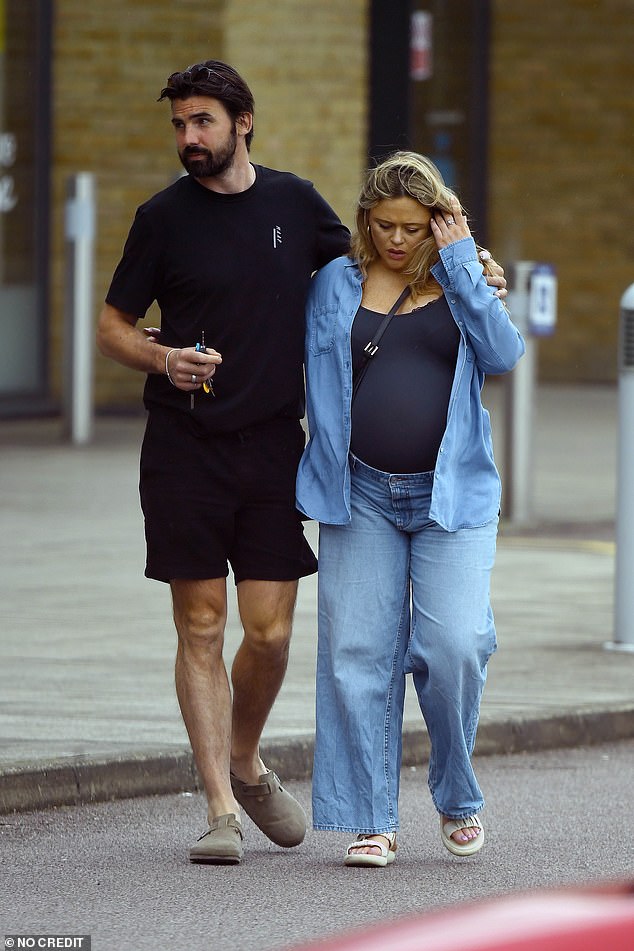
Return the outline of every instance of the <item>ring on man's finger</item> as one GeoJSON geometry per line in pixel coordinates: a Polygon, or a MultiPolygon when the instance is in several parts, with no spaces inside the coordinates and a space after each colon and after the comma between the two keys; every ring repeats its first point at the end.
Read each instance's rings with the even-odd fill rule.
{"type": "Polygon", "coordinates": [[[197,376],[194,374],[192,374],[191,378],[191,382],[194,384],[198,383],[197,382],[197,376]]]}

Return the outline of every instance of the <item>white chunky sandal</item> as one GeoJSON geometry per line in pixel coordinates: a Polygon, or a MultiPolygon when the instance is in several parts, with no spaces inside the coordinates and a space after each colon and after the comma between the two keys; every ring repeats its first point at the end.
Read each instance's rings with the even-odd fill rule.
{"type": "Polygon", "coordinates": [[[460,856],[466,856],[474,854],[479,851],[484,843],[484,829],[478,816],[474,815],[468,816],[461,819],[447,820],[441,814],[440,818],[441,830],[441,838],[444,845],[452,854],[460,856]],[[453,833],[468,828],[479,828],[479,834],[474,838],[463,844],[458,843],[451,837],[453,833]]]}
{"type": "Polygon", "coordinates": [[[397,845],[395,832],[386,833],[359,834],[356,840],[348,846],[344,862],[345,866],[357,866],[384,867],[394,862],[397,845]],[[355,850],[365,846],[374,847],[380,849],[380,854],[359,852],[355,850]],[[381,841],[372,837],[379,835],[385,837],[389,843],[388,847],[381,841]]]}

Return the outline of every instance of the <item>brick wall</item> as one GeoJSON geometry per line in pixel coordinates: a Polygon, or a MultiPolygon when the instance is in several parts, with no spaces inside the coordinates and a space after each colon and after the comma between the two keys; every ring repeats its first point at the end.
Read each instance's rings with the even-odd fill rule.
{"type": "MultiPolygon", "coordinates": [[[[59,394],[64,263],[63,230],[64,189],[68,176],[82,169],[96,173],[99,200],[95,320],[137,204],[180,174],[165,103],[154,102],[168,72],[209,56],[227,59],[244,74],[256,97],[256,132],[252,152],[254,161],[294,171],[311,179],[349,225],[365,156],[367,105],[368,0],[349,0],[348,4],[278,0],[274,3],[239,0],[155,0],[149,5],[113,0],[107,5],[90,5],[74,0],[57,0],[54,30],[52,277],[52,368],[55,393],[59,394]]],[[[540,343],[540,373],[543,379],[569,381],[611,381],[615,380],[619,298],[634,278],[634,193],[632,171],[634,116],[634,10],[631,0],[492,1],[490,183],[490,245],[502,261],[529,259],[550,261],[557,266],[559,282],[559,321],[556,334],[540,343]]],[[[98,356],[96,364],[96,398],[98,407],[139,407],[142,377],[98,356]]]]}
{"type": "Polygon", "coordinates": [[[554,337],[540,341],[540,376],[555,381],[611,381],[615,380],[619,302],[622,293],[634,280],[634,95],[634,4],[629,0],[534,0],[529,4],[516,0],[493,0],[492,9],[490,215],[490,243],[502,259],[548,260],[557,266],[559,282],[558,326],[554,337]]]}
{"type": "MultiPolygon", "coordinates": [[[[54,87],[52,201],[52,368],[54,390],[59,394],[64,272],[63,219],[66,180],[77,171],[94,171],[98,190],[98,233],[96,245],[95,321],[137,205],[168,184],[181,169],[173,144],[168,104],[155,101],[168,73],[211,56],[231,62],[246,78],[256,98],[256,135],[251,153],[255,162],[290,169],[312,180],[346,221],[350,220],[365,148],[366,30],[366,0],[351,0],[344,6],[327,3],[308,6],[300,0],[278,0],[274,3],[239,0],[153,0],[152,4],[133,4],[123,0],[88,7],[77,0],[59,0],[54,28],[54,87]]],[[[139,407],[143,376],[97,356],[95,398],[98,407],[139,407]]],[[[154,311],[147,322],[158,320],[154,311]]]]}
{"type": "Polygon", "coordinates": [[[367,51],[368,43],[367,0],[349,0],[344,4],[298,0],[278,0],[274,3],[253,4],[247,0],[232,0],[227,9],[226,47],[228,56],[248,78],[255,96],[257,113],[253,155],[256,160],[274,167],[289,169],[311,180],[347,224],[351,224],[361,176],[366,160],[367,128],[367,51]]]}
{"type": "MultiPolygon", "coordinates": [[[[61,0],[56,5],[53,47],[53,71],[54,83],[52,203],[52,362],[54,388],[59,390],[63,297],[63,209],[67,177],[80,170],[95,173],[98,193],[98,232],[96,246],[95,321],[134,213],[139,203],[168,184],[180,170],[168,117],[168,104],[155,102],[168,73],[200,57],[223,56],[222,1],[156,0],[151,4],[132,4],[124,0],[88,6],[80,0],[61,0]]],[[[97,356],[96,369],[96,404],[139,406],[143,377],[97,356]]]]}

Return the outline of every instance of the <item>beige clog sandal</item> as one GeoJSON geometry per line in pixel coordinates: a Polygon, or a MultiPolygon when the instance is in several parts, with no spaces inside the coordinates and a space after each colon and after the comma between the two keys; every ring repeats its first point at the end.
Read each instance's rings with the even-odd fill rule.
{"type": "Polygon", "coordinates": [[[211,821],[209,829],[200,837],[195,845],[190,849],[189,858],[192,863],[219,864],[239,864],[243,855],[242,841],[243,837],[241,823],[235,814],[231,813],[216,817],[211,821]]]}
{"type": "Polygon", "coordinates": [[[303,841],[306,831],[306,816],[299,802],[284,788],[275,772],[268,770],[259,777],[259,784],[249,784],[242,781],[232,773],[230,775],[232,790],[237,801],[251,819],[269,839],[279,846],[286,848],[297,846],[303,841]]]}

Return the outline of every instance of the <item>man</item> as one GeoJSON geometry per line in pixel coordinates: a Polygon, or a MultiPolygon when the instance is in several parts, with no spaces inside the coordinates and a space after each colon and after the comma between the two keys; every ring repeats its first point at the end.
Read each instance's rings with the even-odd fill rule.
{"type": "Polygon", "coordinates": [[[304,303],[311,273],[348,250],[349,232],[311,184],[292,175],[249,163],[255,102],[247,85],[232,67],[212,59],[171,75],[159,99],[169,99],[178,155],[188,174],[139,207],[99,319],[98,346],[105,355],[148,375],[143,398],[149,415],[141,453],[140,488],[147,544],[146,576],[170,583],[177,636],[176,687],[180,707],[207,797],[209,828],[190,850],[191,862],[239,863],[243,854],[240,806],[275,844],[290,848],[303,840],[307,823],[303,811],[259,757],[260,736],[285,674],[298,579],[317,570],[294,504],[296,468],[302,451],[304,303]],[[222,655],[227,606],[226,583],[229,563],[233,570],[244,637],[233,662],[230,686],[222,655]],[[135,325],[155,299],[161,309],[161,330],[149,339],[135,325]]]}
{"type": "Polygon", "coordinates": [[[305,815],[258,756],[260,735],[284,676],[298,579],[317,570],[294,505],[295,473],[303,445],[303,310],[310,273],[348,249],[349,232],[311,185],[289,174],[251,165],[248,152],[253,134],[253,98],[245,82],[229,65],[212,60],[170,76],[160,98],[169,98],[178,154],[188,174],[139,208],[99,320],[98,345],[104,354],[148,375],[144,396],[149,415],[141,456],[141,497],[147,537],[147,576],[170,583],[177,634],[176,685],[179,703],[208,800],[209,830],[190,851],[191,861],[237,863],[243,855],[240,805],[279,846],[295,846],[305,837],[305,815]],[[233,569],[244,636],[232,668],[233,702],[222,653],[227,606],[226,581],[229,561],[233,569]],[[162,315],[160,335],[150,343],[134,325],[156,298],[162,315]]]}

